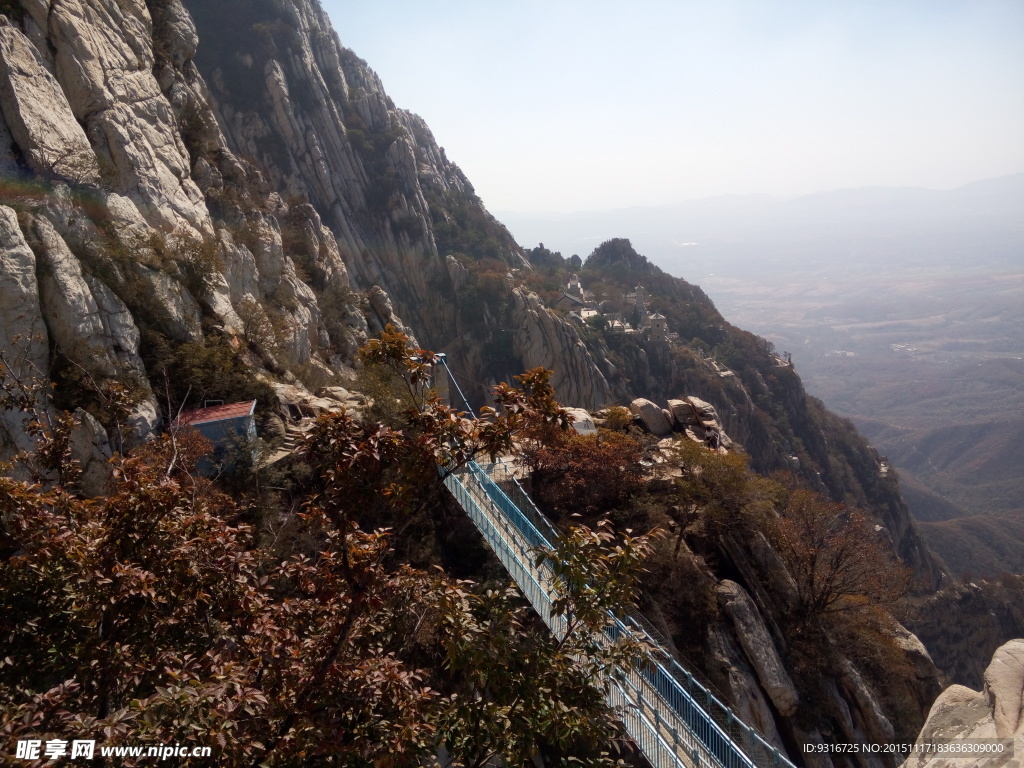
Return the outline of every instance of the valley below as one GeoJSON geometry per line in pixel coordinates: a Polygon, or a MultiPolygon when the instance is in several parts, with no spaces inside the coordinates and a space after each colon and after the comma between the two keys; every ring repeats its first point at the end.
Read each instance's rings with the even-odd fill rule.
{"type": "Polygon", "coordinates": [[[904,496],[927,541],[958,577],[1024,570],[1024,412],[1024,271],[972,269],[900,269],[896,266],[884,270],[848,269],[838,274],[825,270],[755,280],[719,274],[703,277],[702,285],[729,320],[768,338],[779,350],[789,351],[809,391],[841,415],[849,418],[898,471],[904,496]]]}

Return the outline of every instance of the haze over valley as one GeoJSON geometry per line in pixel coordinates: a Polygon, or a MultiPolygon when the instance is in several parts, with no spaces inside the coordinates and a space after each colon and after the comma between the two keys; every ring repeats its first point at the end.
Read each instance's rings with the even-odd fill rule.
{"type": "Polygon", "coordinates": [[[499,214],[522,243],[542,240],[551,250],[583,254],[612,232],[630,237],[635,247],[668,271],[700,284],[729,322],[764,336],[780,351],[788,351],[809,392],[854,423],[897,468],[905,497],[929,542],[958,575],[1024,569],[1024,390],[1024,173],[970,184],[952,191],[885,188],[838,191],[785,199],[762,196],[725,196],[668,206],[565,215],[499,214]]]}
{"type": "MultiPolygon", "coordinates": [[[[624,238],[669,273],[701,285],[730,322],[765,336],[793,358],[810,391],[853,421],[897,465],[910,505],[936,542],[962,517],[994,513],[1005,532],[1024,508],[1019,454],[1019,369],[1024,248],[1024,141],[1024,49],[1020,39],[1024,6],[1004,1],[951,5],[924,3],[832,5],[783,0],[767,5],[744,0],[722,6],[644,0],[627,9],[601,4],[527,2],[509,9],[457,2],[438,9],[385,0],[397,21],[384,29],[371,12],[324,0],[353,49],[372,60],[398,100],[424,116],[471,179],[481,199],[524,247],[537,245],[583,259],[609,238],[624,238]],[[433,42],[431,56],[410,58],[426,38],[433,42]],[[951,448],[943,429],[954,430],[956,449],[951,448]],[[932,455],[942,445],[952,458],[932,455]]],[[[980,572],[1024,567],[1024,556],[1013,548],[981,566],[980,572]]],[[[952,557],[953,572],[978,572],[978,556],[952,557]]]]}

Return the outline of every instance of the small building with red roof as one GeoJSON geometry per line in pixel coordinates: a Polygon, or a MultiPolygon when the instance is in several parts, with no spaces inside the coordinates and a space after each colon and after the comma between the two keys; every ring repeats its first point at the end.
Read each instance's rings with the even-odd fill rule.
{"type": "Polygon", "coordinates": [[[172,424],[172,429],[191,427],[195,429],[213,444],[217,453],[221,453],[230,447],[234,441],[249,442],[254,441],[257,436],[254,414],[257,401],[253,400],[226,404],[222,403],[208,404],[201,408],[181,412],[172,424]]]}

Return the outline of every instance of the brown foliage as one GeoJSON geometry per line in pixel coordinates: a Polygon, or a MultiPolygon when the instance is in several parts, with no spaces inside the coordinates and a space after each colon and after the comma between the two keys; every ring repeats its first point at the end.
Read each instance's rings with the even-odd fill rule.
{"type": "Polygon", "coordinates": [[[534,454],[533,488],[541,501],[565,514],[592,514],[611,509],[623,503],[641,487],[643,475],[642,467],[639,463],[643,450],[641,443],[631,436],[602,429],[597,435],[568,435],[553,443],[540,446],[534,454]]]}
{"type": "MultiPolygon", "coordinates": [[[[543,749],[553,755],[580,755],[595,765],[612,765],[602,750],[617,733],[598,681],[627,649],[599,647],[586,623],[559,641],[531,621],[521,602],[395,562],[393,540],[439,485],[441,471],[453,471],[480,452],[501,450],[526,419],[561,418],[540,371],[525,375],[526,390],[499,389],[504,414],[484,420],[464,419],[431,398],[409,413],[404,430],[358,422],[343,413],[321,418],[304,446],[314,483],[293,523],[305,532],[302,552],[260,548],[245,518],[246,501],[226,495],[193,470],[207,448],[194,432],[182,431],[155,441],[130,457],[116,457],[108,496],[84,501],[62,478],[74,474],[62,441],[36,420],[46,466],[65,467],[46,476],[49,485],[0,477],[0,740],[97,738],[103,746],[154,743],[213,746],[218,766],[313,764],[419,766],[444,742],[458,765],[482,765],[493,758],[520,765],[543,749]]],[[[611,595],[610,603],[629,600],[635,565],[646,550],[643,539],[616,540],[616,552],[602,560],[603,533],[594,541],[583,528],[578,537],[598,547],[566,579],[611,595]],[[587,565],[607,561],[604,571],[587,565]]],[[[423,350],[414,360],[403,336],[394,333],[366,353],[405,368],[411,379],[422,373],[423,350]]],[[[0,406],[33,409],[38,400],[16,388],[5,390],[0,406]]],[[[570,590],[561,598],[568,616],[585,615],[589,604],[570,590]]]]}
{"type": "Polygon", "coordinates": [[[796,584],[798,597],[798,618],[804,621],[816,620],[838,612],[845,612],[870,606],[891,605],[907,593],[910,571],[895,559],[864,513],[827,500],[811,491],[799,489],[790,493],[773,530],[775,544],[796,584]]]}

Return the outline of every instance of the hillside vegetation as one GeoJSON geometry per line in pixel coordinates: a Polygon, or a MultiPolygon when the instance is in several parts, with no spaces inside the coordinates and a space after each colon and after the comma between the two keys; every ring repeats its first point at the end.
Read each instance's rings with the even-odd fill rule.
{"type": "Polygon", "coordinates": [[[91,499],[81,488],[82,467],[74,457],[74,416],[48,416],[38,404],[46,383],[7,381],[2,406],[36,415],[38,447],[2,467],[3,554],[0,594],[6,648],[23,663],[0,668],[0,730],[12,737],[58,736],[72,721],[104,732],[107,746],[149,740],[220,745],[219,765],[284,765],[310,758],[353,767],[375,759],[414,766],[444,745],[454,766],[481,766],[497,755],[515,765],[572,757],[597,766],[628,758],[629,749],[604,701],[602,679],[611,667],[630,664],[641,649],[628,641],[610,647],[594,642],[610,611],[641,609],[673,649],[773,743],[794,755],[802,739],[911,737],[921,723],[937,681],[918,679],[922,651],[905,642],[891,611],[910,585],[910,570],[898,564],[866,515],[799,486],[792,477],[770,480],[750,472],[741,453],[723,455],[684,439],[658,447],[680,474],[669,484],[650,477],[642,462],[654,445],[627,420],[589,437],[574,435],[542,369],[518,377],[521,388],[497,387],[498,410],[478,419],[459,418],[421,385],[430,372],[429,352],[407,348],[407,337],[390,329],[360,352],[404,407],[384,414],[388,424],[342,412],[320,416],[287,466],[234,465],[215,483],[196,473],[196,462],[211,446],[185,428],[111,460],[114,470],[101,495],[91,499]],[[570,632],[556,641],[537,620],[440,490],[443,473],[497,452],[521,453],[533,472],[531,487],[565,534],[552,554],[567,580],[559,602],[570,632]],[[481,585],[457,580],[438,567],[450,560],[481,585]],[[834,679],[853,700],[858,724],[837,700],[834,679]],[[786,670],[767,677],[773,657],[786,670]]]}
{"type": "MultiPolygon", "coordinates": [[[[219,746],[218,765],[417,765],[445,748],[458,766],[576,760],[595,766],[634,759],[603,699],[603,675],[638,649],[594,643],[603,615],[594,605],[640,608],[668,645],[774,744],[796,758],[803,743],[907,740],[934,698],[939,675],[921,645],[894,620],[903,592],[927,594],[948,579],[908,516],[895,474],[853,427],[807,394],[789,359],[764,339],[728,324],[700,288],[658,269],[621,237],[606,241],[585,259],[520,247],[492,216],[420,118],[395,106],[368,65],[342,46],[316,0],[64,0],[50,8],[32,3],[0,25],[0,105],[11,140],[0,143],[0,384],[0,730],[9,740],[92,730],[112,744],[185,741],[219,746]],[[442,472],[496,454],[526,455],[536,497],[560,524],[578,590],[561,596],[574,633],[552,639],[513,590],[468,519],[440,490],[442,472]],[[685,394],[716,408],[732,449],[667,436],[659,447],[622,408],[641,395],[663,402],[685,394]],[[177,429],[179,414],[208,400],[255,401],[257,444],[229,443],[211,463],[207,446],[177,429]],[[431,353],[442,350],[473,407],[496,406],[475,419],[453,411],[426,390],[431,353]],[[603,431],[574,437],[560,404],[604,411],[603,431]],[[573,273],[596,305],[585,319],[563,295],[573,273]]],[[[895,758],[858,760],[860,768],[891,768],[895,758]]]]}

